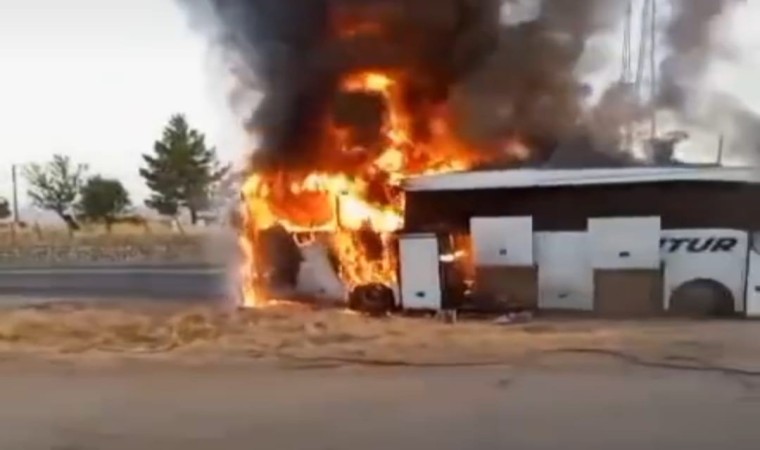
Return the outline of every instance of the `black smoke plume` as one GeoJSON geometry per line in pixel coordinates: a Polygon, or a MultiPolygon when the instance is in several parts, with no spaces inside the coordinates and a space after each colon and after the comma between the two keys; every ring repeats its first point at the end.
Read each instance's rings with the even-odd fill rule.
{"type": "Polygon", "coordinates": [[[200,1],[181,0],[194,13],[204,16],[204,24],[213,23],[215,41],[231,56],[242,85],[263,92],[264,98],[258,109],[252,112],[248,126],[262,138],[257,164],[311,164],[324,132],[324,118],[332,108],[341,76],[357,69],[403,70],[413,82],[405,96],[411,114],[425,106],[451,100],[460,133],[474,143],[486,147],[518,134],[538,146],[551,147],[580,120],[584,89],[575,71],[587,42],[601,27],[613,26],[620,17],[621,0],[535,0],[537,15],[516,23],[502,17],[506,3],[526,3],[532,0],[210,0],[200,1]],[[336,30],[354,30],[341,36],[336,30]]]}
{"type": "Polygon", "coordinates": [[[621,1],[587,0],[547,0],[542,2],[535,18],[511,26],[501,27],[499,44],[483,64],[473,70],[455,90],[462,95],[454,97],[462,132],[481,147],[499,143],[499,137],[518,136],[540,154],[553,151],[559,143],[577,132],[583,117],[583,100],[590,88],[583,83],[581,74],[577,70],[582,57],[586,53],[589,40],[600,32],[620,24],[623,10],[621,1]]]}

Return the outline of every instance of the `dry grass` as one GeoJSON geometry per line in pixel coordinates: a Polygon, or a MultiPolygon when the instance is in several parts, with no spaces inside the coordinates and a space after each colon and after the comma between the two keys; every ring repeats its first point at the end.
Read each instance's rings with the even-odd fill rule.
{"type": "Polygon", "coordinates": [[[36,266],[101,263],[206,263],[217,264],[224,263],[230,254],[231,238],[223,232],[197,228],[187,230],[185,234],[176,233],[165,227],[153,227],[150,232],[133,225],[116,226],[112,233],[107,233],[101,227],[87,228],[71,236],[65,229],[42,229],[39,234],[33,229],[18,230],[14,236],[8,228],[0,229],[0,264],[36,266]]]}
{"type": "Polygon", "coordinates": [[[317,311],[299,306],[281,306],[257,311],[225,312],[209,309],[183,309],[148,307],[93,307],[64,305],[44,308],[10,309],[0,311],[0,351],[7,353],[71,355],[97,354],[152,355],[187,357],[209,356],[214,357],[278,358],[294,362],[363,362],[377,364],[476,364],[521,361],[537,354],[564,349],[586,349],[634,352],[656,359],[708,357],[712,359],[724,357],[724,349],[728,344],[747,351],[743,355],[757,354],[757,332],[750,339],[729,342],[716,331],[706,334],[690,324],[655,323],[649,324],[586,322],[544,322],[506,327],[484,322],[461,322],[451,326],[431,319],[389,318],[374,319],[338,311],[317,311]]]}
{"type": "Polygon", "coordinates": [[[40,227],[30,226],[13,230],[7,225],[0,229],[0,246],[53,245],[67,244],[79,242],[108,244],[112,242],[158,239],[163,240],[180,237],[192,238],[205,234],[207,230],[200,228],[186,227],[185,236],[175,231],[167,224],[159,222],[155,222],[146,227],[133,224],[118,224],[114,226],[110,233],[101,225],[86,225],[79,231],[72,235],[63,227],[40,227]]]}

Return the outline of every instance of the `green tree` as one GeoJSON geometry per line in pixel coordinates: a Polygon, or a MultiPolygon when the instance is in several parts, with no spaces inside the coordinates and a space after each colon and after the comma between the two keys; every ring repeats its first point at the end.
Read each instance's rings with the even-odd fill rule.
{"type": "Polygon", "coordinates": [[[198,212],[206,209],[209,205],[214,187],[228,172],[229,167],[223,167],[219,164],[215,149],[207,146],[204,135],[198,131],[191,128],[183,115],[175,115],[170,120],[163,133],[162,139],[154,144],[153,154],[143,156],[146,166],[139,171],[153,195],[146,202],[147,206],[166,216],[176,216],[182,207],[189,211],[193,225],[197,222],[198,212]]]}
{"type": "Polygon", "coordinates": [[[0,220],[8,219],[11,215],[11,213],[9,203],[7,199],[0,197],[0,220]]]}
{"type": "Polygon", "coordinates": [[[36,207],[54,212],[64,221],[71,231],[77,230],[78,226],[70,212],[76,201],[83,183],[87,169],[86,165],[78,164],[74,165],[69,157],[64,155],[54,155],[52,160],[45,164],[31,164],[24,168],[23,174],[29,185],[28,195],[36,207]]]}
{"type": "Polygon", "coordinates": [[[82,187],[80,193],[80,199],[77,208],[83,219],[93,222],[100,222],[105,224],[107,231],[110,232],[113,225],[120,216],[124,215],[131,204],[128,193],[120,181],[115,179],[107,179],[99,176],[91,177],[82,187]]]}

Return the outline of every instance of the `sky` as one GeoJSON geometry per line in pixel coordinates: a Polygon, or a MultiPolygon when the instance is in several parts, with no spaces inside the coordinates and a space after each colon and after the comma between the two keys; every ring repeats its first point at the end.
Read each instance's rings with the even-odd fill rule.
{"type": "Polygon", "coordinates": [[[75,161],[89,164],[91,172],[121,178],[138,201],[147,195],[138,172],[142,154],[149,152],[170,116],[179,112],[186,113],[191,124],[205,132],[224,160],[239,159],[240,149],[233,145],[236,124],[226,112],[224,93],[214,87],[214,78],[208,66],[208,49],[202,37],[189,28],[185,15],[171,0],[0,0],[0,159],[0,196],[10,197],[10,165],[47,161],[55,152],[70,155],[75,161]]]}
{"type": "MultiPolygon", "coordinates": [[[[206,133],[225,161],[241,160],[244,153],[244,138],[238,122],[225,106],[224,87],[210,63],[210,51],[203,37],[190,29],[186,16],[172,0],[0,0],[0,172],[0,196],[10,197],[10,165],[46,161],[55,153],[68,154],[76,161],[89,164],[91,172],[121,178],[139,204],[147,193],[138,172],[142,154],[150,151],[169,117],[176,112],[186,113],[192,125],[206,133]]],[[[757,76],[760,71],[760,3],[748,2],[732,16],[728,32],[731,38],[739,42],[739,57],[716,65],[711,75],[715,88],[731,92],[752,106],[760,104],[757,76]]]]}

